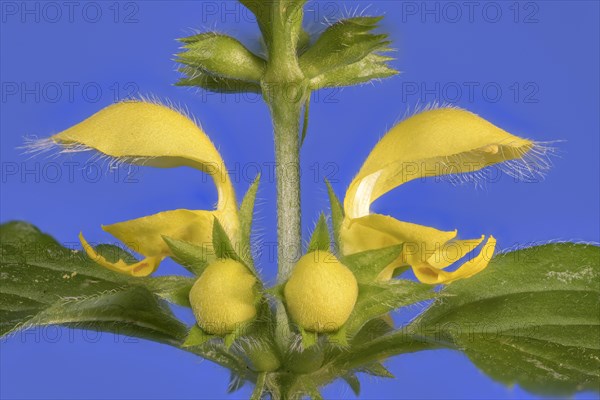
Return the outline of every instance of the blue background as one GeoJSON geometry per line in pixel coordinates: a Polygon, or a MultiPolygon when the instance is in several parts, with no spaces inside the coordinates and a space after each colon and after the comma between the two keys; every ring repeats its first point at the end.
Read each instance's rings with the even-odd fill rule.
{"type": "MultiPolygon", "coordinates": [[[[382,12],[397,50],[395,66],[404,73],[381,84],[320,92],[313,101],[309,135],[302,151],[303,173],[303,229],[307,236],[321,211],[329,207],[322,179],[328,175],[340,196],[379,137],[409,109],[436,100],[453,102],[477,113],[513,133],[540,141],[563,140],[545,180],[520,184],[505,176],[474,189],[473,185],[454,186],[430,180],[410,183],[377,201],[373,209],[406,220],[447,229],[458,228],[462,237],[477,237],[482,233],[494,233],[501,248],[559,239],[599,241],[599,197],[598,177],[599,121],[599,2],[478,2],[471,15],[463,2],[437,3],[387,1],[347,2],[310,2],[307,29],[314,31],[322,28],[321,20],[368,8],[369,13],[382,12]]],[[[220,96],[172,86],[178,77],[172,57],[179,45],[173,39],[191,34],[194,30],[214,29],[238,36],[255,49],[258,33],[249,14],[234,2],[153,1],[76,3],[72,16],[62,2],[2,2],[1,49],[1,95],[2,221],[20,219],[32,222],[64,243],[74,244],[81,229],[91,242],[113,241],[99,226],[174,208],[210,208],[216,199],[212,183],[192,170],[134,170],[126,180],[127,169],[101,175],[78,168],[70,178],[66,162],[86,163],[88,156],[28,160],[18,149],[25,135],[47,136],[69,127],[130,92],[167,98],[187,106],[218,146],[235,177],[237,193],[244,193],[260,164],[265,178],[260,191],[258,235],[265,245],[275,241],[274,181],[266,176],[273,159],[272,133],[267,108],[256,96],[220,96]]],[[[227,397],[228,373],[219,367],[166,346],[104,334],[100,338],[80,332],[50,328],[15,336],[1,344],[1,398],[247,398],[250,388],[227,397]]],[[[364,379],[363,398],[526,398],[533,397],[517,387],[508,389],[484,376],[462,355],[447,350],[402,356],[388,362],[397,380],[364,379]]],[[[326,398],[353,397],[344,384],[336,383],[325,389],[326,398]]],[[[268,254],[261,259],[264,275],[272,280],[277,266],[268,254]]],[[[181,273],[175,264],[165,263],[160,274],[181,273]]],[[[188,311],[176,310],[181,317],[191,321],[188,311]]],[[[597,396],[584,393],[577,398],[597,396]]]]}

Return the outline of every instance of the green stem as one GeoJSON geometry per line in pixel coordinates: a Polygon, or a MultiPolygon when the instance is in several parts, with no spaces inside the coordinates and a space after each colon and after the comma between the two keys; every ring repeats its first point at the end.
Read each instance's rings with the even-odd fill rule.
{"type": "Polygon", "coordinates": [[[254,390],[250,398],[250,400],[261,400],[266,380],[266,372],[263,372],[258,375],[254,390]]]}
{"type": "Polygon", "coordinates": [[[285,2],[274,1],[273,6],[272,37],[269,44],[269,58],[266,71],[261,83],[264,98],[269,106],[273,120],[275,148],[278,221],[278,260],[279,268],[278,281],[283,282],[288,278],[295,261],[299,256],[302,244],[301,239],[299,141],[301,112],[308,92],[308,86],[299,66],[296,50],[296,45],[302,20],[302,9],[291,15],[285,2]]]}
{"type": "Polygon", "coordinates": [[[272,113],[275,135],[276,176],[278,221],[278,248],[279,282],[286,280],[301,249],[300,175],[299,156],[299,136],[301,107],[284,99],[279,100],[275,99],[272,108],[272,113]]]}

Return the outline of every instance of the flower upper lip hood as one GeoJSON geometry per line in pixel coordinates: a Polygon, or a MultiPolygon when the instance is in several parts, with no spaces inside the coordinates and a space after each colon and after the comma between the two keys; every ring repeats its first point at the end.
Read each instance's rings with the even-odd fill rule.
{"type": "Polygon", "coordinates": [[[532,169],[540,154],[537,145],[532,141],[514,136],[472,113],[456,108],[438,108],[417,114],[403,121],[390,130],[373,149],[347,190],[344,201],[344,218],[340,234],[342,250],[345,255],[404,243],[403,254],[378,277],[384,280],[391,279],[395,268],[406,265],[411,266],[417,278],[424,283],[434,284],[447,283],[474,275],[486,267],[495,249],[496,241],[491,235],[476,256],[471,258],[453,273],[443,270],[462,258],[484,241],[484,237],[467,240],[455,240],[458,231],[443,231],[433,228],[401,221],[389,216],[371,213],[370,206],[379,197],[398,186],[415,179],[444,175],[472,173],[498,163],[520,162],[520,167],[532,169]]]}
{"type": "Polygon", "coordinates": [[[221,156],[209,138],[196,123],[185,115],[169,107],[152,102],[140,101],[126,101],[109,106],[76,125],[47,139],[35,142],[31,147],[35,150],[45,150],[59,144],[63,152],[69,152],[93,150],[118,162],[166,168],[186,166],[198,169],[211,175],[217,188],[218,202],[215,211],[181,209],[162,212],[149,216],[105,226],[102,228],[120,240],[133,250],[145,256],[142,261],[129,265],[124,261],[110,262],[94,250],[80,234],[82,245],[90,257],[104,267],[133,276],[146,276],[155,271],[162,260],[171,254],[168,245],[163,241],[162,235],[202,245],[211,245],[212,227],[215,216],[234,242],[239,228],[238,212],[234,190],[221,156]]]}

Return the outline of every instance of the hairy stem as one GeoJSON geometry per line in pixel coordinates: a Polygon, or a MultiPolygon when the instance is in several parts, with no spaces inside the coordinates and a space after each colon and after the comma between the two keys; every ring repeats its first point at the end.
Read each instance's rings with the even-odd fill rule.
{"type": "Polygon", "coordinates": [[[278,247],[279,281],[286,280],[301,249],[300,175],[299,156],[299,135],[301,106],[283,99],[275,100],[272,109],[275,137],[276,174],[277,194],[278,226],[278,247]]]}
{"type": "Polygon", "coordinates": [[[278,281],[282,282],[286,280],[301,250],[300,179],[299,148],[299,138],[301,113],[308,91],[308,85],[299,66],[296,50],[296,45],[302,20],[302,7],[291,14],[285,2],[274,1],[272,7],[273,16],[272,37],[269,43],[269,54],[267,68],[261,83],[264,98],[269,106],[273,120],[275,148],[278,221],[278,260],[279,268],[278,281]]]}

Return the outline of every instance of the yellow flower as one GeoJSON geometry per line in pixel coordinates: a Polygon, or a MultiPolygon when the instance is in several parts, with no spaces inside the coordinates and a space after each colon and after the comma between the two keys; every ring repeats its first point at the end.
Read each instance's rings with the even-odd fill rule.
{"type": "Polygon", "coordinates": [[[392,217],[371,213],[370,206],[379,197],[402,184],[419,178],[472,173],[494,164],[503,163],[517,173],[533,169],[535,162],[542,160],[540,150],[534,142],[514,136],[470,112],[454,108],[439,108],[417,114],[403,121],[390,130],[374,148],[347,190],[344,202],[344,218],[340,232],[342,251],[347,255],[404,243],[402,255],[382,272],[378,278],[382,280],[390,280],[396,267],[410,266],[420,281],[429,284],[448,284],[458,279],[470,277],[484,269],[488,264],[495,250],[496,240],[490,235],[477,255],[465,262],[457,270],[450,272],[443,270],[467,255],[484,241],[484,237],[468,240],[455,240],[458,231],[443,231],[433,228],[397,220],[392,217]]]}
{"type": "Polygon", "coordinates": [[[109,106],[80,123],[35,145],[38,150],[43,150],[51,146],[60,145],[63,152],[94,150],[118,162],[165,168],[192,167],[211,175],[218,191],[218,203],[214,211],[179,209],[101,227],[133,250],[146,257],[139,262],[129,266],[125,261],[110,262],[94,250],[80,233],[80,240],[87,254],[100,265],[112,270],[133,276],[146,276],[154,272],[162,260],[171,253],[161,236],[167,236],[204,246],[212,244],[212,227],[215,216],[235,243],[239,228],[238,213],[234,190],[220,154],[208,137],[193,120],[173,109],[157,103],[138,101],[128,101],[109,106]]]}

